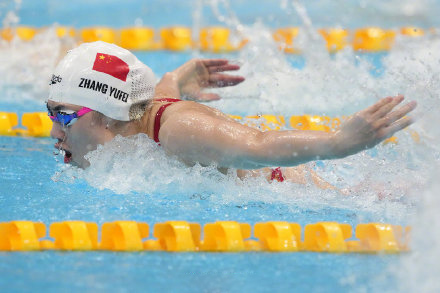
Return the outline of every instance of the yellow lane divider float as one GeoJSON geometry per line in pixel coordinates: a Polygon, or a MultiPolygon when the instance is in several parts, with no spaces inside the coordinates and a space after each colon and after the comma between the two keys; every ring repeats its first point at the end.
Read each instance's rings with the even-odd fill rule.
{"type": "Polygon", "coordinates": [[[147,239],[150,234],[148,224],[132,221],[117,221],[103,224],[101,228],[101,242],[98,241],[98,224],[79,221],[69,221],[54,223],[50,225],[49,233],[50,241],[46,235],[46,226],[42,223],[27,221],[12,221],[0,223],[0,251],[57,250],[95,250],[128,251],[211,252],[235,252],[254,251],[287,252],[305,251],[316,252],[343,253],[378,253],[395,253],[408,251],[410,228],[380,223],[358,224],[355,230],[355,240],[350,240],[352,236],[352,227],[348,224],[342,224],[334,222],[321,222],[313,224],[309,224],[304,227],[304,241],[301,240],[301,228],[299,224],[279,221],[260,223],[254,225],[254,239],[251,239],[251,225],[232,221],[220,221],[205,224],[203,228],[203,239],[201,239],[201,225],[197,223],[189,223],[185,221],[171,221],[154,224],[153,239],[147,239]]]}
{"type": "Polygon", "coordinates": [[[350,44],[349,41],[349,31],[345,29],[333,28],[329,28],[331,29],[320,29],[319,32],[322,35],[326,42],[327,48],[329,52],[335,52],[343,49],[350,44]]]}
{"type": "Polygon", "coordinates": [[[6,28],[2,29],[1,34],[2,38],[7,41],[11,41],[15,36],[25,41],[29,41],[33,39],[37,32],[37,29],[32,27],[24,26],[18,26],[20,27],[10,28],[6,28]]]}
{"type": "Polygon", "coordinates": [[[52,122],[48,117],[46,112],[24,113],[21,119],[22,124],[26,129],[21,128],[17,128],[18,124],[18,115],[15,113],[4,112],[0,112],[0,135],[11,136],[21,136],[44,137],[49,137],[52,126],[52,122]]]}
{"type": "Polygon", "coordinates": [[[173,51],[183,51],[195,48],[196,46],[195,42],[192,39],[192,33],[190,29],[186,27],[171,27],[165,28],[160,29],[161,43],[160,40],[157,44],[157,48],[161,50],[161,48],[173,51]]]}
{"type": "Polygon", "coordinates": [[[216,53],[227,52],[235,51],[243,47],[247,42],[247,40],[241,40],[236,43],[231,42],[230,33],[230,29],[223,27],[210,27],[201,29],[199,36],[199,42],[200,40],[199,48],[204,51],[212,52],[216,53]]]}
{"type": "Polygon", "coordinates": [[[394,43],[396,32],[392,30],[384,30],[380,28],[369,28],[365,29],[362,29],[355,31],[353,42],[353,50],[362,50],[374,52],[381,51],[389,51],[394,43]]]}
{"type": "Polygon", "coordinates": [[[299,31],[299,28],[295,27],[290,27],[286,28],[280,28],[276,30],[273,34],[273,38],[278,44],[279,49],[285,52],[286,53],[300,53],[299,49],[295,48],[294,45],[294,39],[298,35],[299,31]]]}
{"type": "MultiPolygon", "coordinates": [[[[291,116],[287,119],[288,123],[286,125],[286,119],[280,115],[258,115],[242,117],[235,115],[228,115],[232,118],[246,125],[257,128],[264,131],[285,129],[287,127],[298,130],[306,130],[332,132],[337,130],[342,122],[348,118],[345,116],[332,118],[327,116],[309,115],[291,116]]],[[[49,137],[52,126],[52,122],[45,112],[24,113],[21,118],[23,128],[18,128],[18,116],[16,113],[4,112],[0,112],[0,136],[21,136],[44,137],[49,137]]],[[[414,141],[420,143],[420,135],[415,131],[407,128],[406,130],[411,136],[414,141]]],[[[398,143],[397,137],[394,136],[384,141],[385,144],[390,143],[398,143]]]]}
{"type": "MultiPolygon", "coordinates": [[[[226,27],[211,27],[201,28],[199,32],[194,34],[190,28],[182,26],[167,27],[156,30],[150,27],[130,27],[118,29],[107,27],[90,27],[79,29],[59,26],[55,28],[58,36],[62,38],[68,36],[73,37],[80,42],[91,42],[100,40],[116,44],[131,50],[158,50],[162,49],[174,51],[186,51],[192,49],[198,49],[209,52],[222,53],[236,51],[243,47],[248,42],[243,36],[226,27]]],[[[394,30],[375,27],[368,27],[351,30],[339,28],[327,28],[318,30],[326,42],[329,52],[335,52],[341,50],[350,45],[355,50],[370,52],[377,52],[391,50],[397,35],[402,35],[408,37],[420,37],[426,33],[423,29],[415,27],[403,27],[394,30]]],[[[287,53],[300,53],[300,49],[295,46],[295,39],[301,31],[299,27],[285,27],[276,29],[272,35],[274,40],[279,44],[279,48],[287,53]]],[[[44,28],[36,28],[24,26],[1,29],[0,34],[4,40],[10,41],[15,37],[25,41],[29,41],[44,28]]],[[[430,34],[437,34],[436,29],[430,29],[430,34]]]]}

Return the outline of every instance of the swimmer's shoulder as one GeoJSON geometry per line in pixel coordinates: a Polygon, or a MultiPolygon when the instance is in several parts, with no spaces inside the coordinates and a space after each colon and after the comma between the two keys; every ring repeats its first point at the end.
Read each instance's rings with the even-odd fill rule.
{"type": "MultiPolygon", "coordinates": [[[[197,102],[183,100],[169,105],[163,113],[161,119],[161,125],[163,125],[167,122],[189,119],[191,120],[199,118],[205,118],[212,119],[212,123],[217,123],[222,120],[236,123],[236,121],[231,118],[227,115],[217,109],[197,102]]],[[[153,113],[157,113],[158,107],[151,112],[153,113]]],[[[156,103],[159,105],[165,103],[156,103]]]]}
{"type": "Polygon", "coordinates": [[[230,118],[217,109],[192,101],[180,100],[171,102],[161,99],[154,99],[149,104],[142,119],[143,129],[150,137],[153,137],[154,126],[156,122],[156,118],[162,106],[167,105],[160,115],[160,128],[168,121],[170,122],[176,119],[179,120],[184,117],[188,118],[189,117],[197,118],[202,116],[219,117],[229,120],[230,118]]]}

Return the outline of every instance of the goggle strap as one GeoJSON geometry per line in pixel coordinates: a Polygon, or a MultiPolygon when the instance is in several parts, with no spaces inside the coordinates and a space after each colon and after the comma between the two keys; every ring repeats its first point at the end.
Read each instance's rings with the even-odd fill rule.
{"type": "Polygon", "coordinates": [[[81,116],[86,114],[94,110],[91,109],[86,107],[84,107],[80,109],[77,113],[77,117],[81,117],[81,116]]]}
{"type": "Polygon", "coordinates": [[[91,109],[86,107],[82,107],[78,112],[74,112],[73,114],[65,114],[57,113],[57,115],[55,116],[50,116],[49,114],[50,119],[55,122],[59,122],[66,125],[70,123],[72,120],[80,117],[94,110],[91,109]]]}

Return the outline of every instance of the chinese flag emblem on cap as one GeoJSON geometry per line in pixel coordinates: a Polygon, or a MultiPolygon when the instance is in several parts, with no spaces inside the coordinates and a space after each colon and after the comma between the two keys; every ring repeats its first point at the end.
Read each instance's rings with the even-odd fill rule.
{"type": "Polygon", "coordinates": [[[94,64],[92,69],[96,71],[108,74],[125,82],[129,72],[129,68],[128,64],[119,58],[115,56],[102,53],[97,53],[94,64]]]}

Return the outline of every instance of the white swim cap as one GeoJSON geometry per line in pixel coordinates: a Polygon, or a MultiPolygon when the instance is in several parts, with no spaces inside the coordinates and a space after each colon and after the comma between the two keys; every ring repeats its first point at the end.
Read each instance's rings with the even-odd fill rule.
{"type": "Polygon", "coordinates": [[[147,100],[153,97],[156,80],[152,70],[140,61],[129,51],[112,44],[99,41],[91,43],[85,43],[74,49],[70,50],[57,66],[50,82],[50,91],[48,99],[57,102],[73,104],[90,108],[116,120],[127,121],[140,117],[139,109],[144,109],[147,100]]]}

